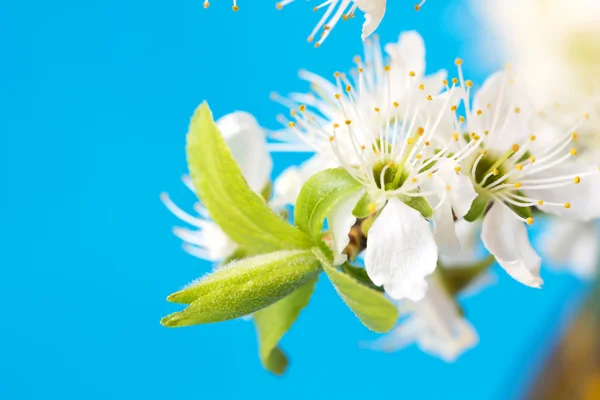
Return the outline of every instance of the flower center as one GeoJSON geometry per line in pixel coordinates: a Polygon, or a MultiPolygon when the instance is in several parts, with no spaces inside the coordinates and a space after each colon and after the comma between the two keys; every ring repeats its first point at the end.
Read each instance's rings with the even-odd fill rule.
{"type": "Polygon", "coordinates": [[[373,177],[378,188],[387,191],[395,190],[401,187],[405,183],[409,176],[409,173],[401,166],[390,161],[386,162],[380,161],[373,166],[373,177]]]}

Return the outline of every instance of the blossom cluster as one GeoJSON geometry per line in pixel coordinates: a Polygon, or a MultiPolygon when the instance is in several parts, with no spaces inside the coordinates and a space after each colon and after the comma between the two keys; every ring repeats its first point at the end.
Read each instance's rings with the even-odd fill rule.
{"type": "MultiPolygon", "coordinates": [[[[465,317],[457,298],[482,288],[490,279],[489,266],[496,264],[518,283],[534,288],[542,288],[542,258],[529,240],[528,227],[552,217],[561,222],[549,226],[571,236],[551,234],[546,242],[547,253],[559,259],[567,253],[582,265],[594,264],[595,242],[573,241],[582,223],[593,230],[592,222],[600,217],[598,151],[598,136],[589,133],[596,117],[587,108],[563,114],[559,107],[541,107],[517,69],[510,66],[489,76],[479,88],[465,76],[462,59],[455,59],[455,72],[425,73],[425,45],[418,32],[402,32],[397,42],[381,46],[375,34],[365,40],[363,57],[356,57],[350,72],[335,72],[330,79],[304,70],[299,76],[310,84],[309,93],[273,94],[272,99],[288,109],[281,130],[269,133],[247,112],[235,112],[218,119],[212,129],[204,107],[194,114],[188,136],[188,161],[192,175],[182,180],[200,199],[191,215],[180,208],[164,193],[161,200],[187,227],[173,229],[189,254],[225,266],[168,298],[191,306],[162,320],[167,327],[220,321],[250,314],[258,327],[263,365],[276,373],[283,370],[273,364],[275,342],[265,346],[263,333],[276,324],[268,322],[280,317],[281,308],[306,304],[314,286],[313,276],[323,269],[346,303],[366,326],[379,332],[394,330],[369,346],[376,349],[393,350],[415,342],[425,351],[451,362],[477,342],[477,332],[465,317]],[[262,198],[266,208],[246,213],[251,196],[230,181],[211,175],[215,171],[235,175],[225,164],[231,155],[250,191],[262,198]],[[270,152],[312,152],[304,164],[289,167],[271,183],[272,164],[270,152]],[[216,159],[198,163],[193,149],[212,146],[196,138],[196,132],[213,130],[220,135],[215,141],[216,159]],[[266,227],[256,215],[279,214],[279,221],[288,220],[295,231],[266,227]],[[227,213],[250,221],[246,231],[242,220],[239,228],[220,213],[230,199],[233,206],[227,213]],[[297,275],[273,283],[283,272],[260,272],[277,264],[278,271],[290,269],[297,275]],[[255,298],[272,294],[273,300],[254,305],[255,298]],[[230,153],[219,151],[221,137],[230,153]],[[375,300],[381,302],[375,311],[367,306],[375,300]],[[389,303],[399,314],[387,313],[389,303]],[[311,248],[316,258],[301,252],[311,248]],[[283,292],[283,281],[291,286],[283,292]],[[392,318],[392,325],[380,322],[392,318]]],[[[360,9],[367,14],[362,36],[370,36],[383,16],[386,1],[330,0],[322,4],[326,12],[315,30],[326,29],[318,44],[322,42],[336,22],[360,9]]]]}

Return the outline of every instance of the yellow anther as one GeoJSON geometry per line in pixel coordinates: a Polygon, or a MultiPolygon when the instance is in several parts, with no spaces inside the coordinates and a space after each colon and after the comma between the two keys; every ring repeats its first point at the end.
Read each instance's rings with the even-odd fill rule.
{"type": "Polygon", "coordinates": [[[534,163],[536,160],[534,156],[530,156],[529,159],[530,163],[534,163]]]}
{"type": "Polygon", "coordinates": [[[334,76],[335,78],[339,78],[341,74],[339,71],[335,71],[337,72],[334,72],[334,76]]]}
{"type": "Polygon", "coordinates": [[[528,225],[532,225],[534,223],[534,219],[532,217],[528,217],[526,220],[526,222],[528,225]]]}
{"type": "Polygon", "coordinates": [[[417,159],[422,159],[422,154],[418,154],[414,157],[417,159]]]}
{"type": "Polygon", "coordinates": [[[446,191],[451,191],[451,187],[452,186],[448,185],[445,187],[446,191]]]}
{"type": "Polygon", "coordinates": [[[329,136],[329,141],[332,142],[336,139],[335,138],[334,136],[329,136]]]}
{"type": "Polygon", "coordinates": [[[499,170],[498,169],[494,169],[492,172],[493,175],[496,176],[499,174],[499,170]]]}
{"type": "Polygon", "coordinates": [[[457,106],[456,105],[452,105],[450,109],[452,110],[450,111],[456,111],[457,110],[457,106]]]}
{"type": "Polygon", "coordinates": [[[432,178],[433,177],[433,173],[432,172],[428,172],[427,176],[429,177],[427,178],[432,178]]]}
{"type": "Polygon", "coordinates": [[[578,134],[577,132],[573,132],[571,135],[572,140],[577,140],[578,138],[578,134]]]}
{"type": "Polygon", "coordinates": [[[456,141],[460,140],[459,139],[459,137],[458,133],[453,133],[452,138],[456,141]]]}
{"type": "Polygon", "coordinates": [[[413,77],[417,74],[413,71],[410,71],[409,74],[410,77],[413,77]]]}
{"type": "Polygon", "coordinates": [[[460,116],[459,118],[459,122],[462,123],[466,122],[465,121],[465,120],[464,116],[460,116]]]}
{"type": "Polygon", "coordinates": [[[579,184],[581,182],[581,178],[578,176],[577,175],[574,179],[574,183],[577,184],[579,184]]]}
{"type": "Polygon", "coordinates": [[[572,155],[576,155],[577,154],[577,150],[575,148],[571,148],[570,150],[570,154],[572,155]]]}
{"type": "Polygon", "coordinates": [[[536,136],[534,135],[532,135],[529,137],[530,141],[535,141],[536,140],[536,136]]]}
{"type": "Polygon", "coordinates": [[[482,115],[482,109],[481,111],[480,109],[476,111],[476,113],[478,116],[482,115]]]}
{"type": "Polygon", "coordinates": [[[484,136],[485,134],[486,136],[490,133],[489,132],[488,130],[484,130],[483,134],[484,132],[484,136]]]}
{"type": "Polygon", "coordinates": [[[544,200],[538,200],[537,204],[540,206],[542,206],[544,204],[544,200]]]}
{"type": "Polygon", "coordinates": [[[395,108],[399,107],[399,104],[396,100],[393,104],[393,105],[395,108]]]}
{"type": "Polygon", "coordinates": [[[417,183],[417,178],[415,177],[414,176],[411,180],[412,183],[417,183]]]}
{"type": "Polygon", "coordinates": [[[421,136],[423,135],[425,131],[423,127],[418,127],[417,129],[417,133],[420,137],[421,136]]]}
{"type": "Polygon", "coordinates": [[[340,99],[341,95],[342,94],[336,93],[335,96],[336,99],[340,99]]]}
{"type": "Polygon", "coordinates": [[[465,81],[465,85],[467,88],[471,88],[473,84],[471,80],[467,80],[465,81]]]}
{"type": "Polygon", "coordinates": [[[456,66],[459,66],[463,64],[463,60],[459,58],[456,58],[455,63],[456,66]]]}
{"type": "Polygon", "coordinates": [[[425,144],[425,146],[430,146],[430,141],[427,141],[423,144],[425,144]]]}
{"type": "Polygon", "coordinates": [[[351,124],[351,120],[346,120],[345,123],[346,125],[350,125],[351,124]]]}
{"type": "Polygon", "coordinates": [[[421,90],[424,90],[424,84],[421,84],[417,87],[421,90]]]}
{"type": "Polygon", "coordinates": [[[452,78],[452,80],[451,80],[454,85],[458,84],[458,82],[459,82],[457,78],[452,78]]]}
{"type": "Polygon", "coordinates": [[[297,112],[296,114],[296,110],[292,109],[290,111],[290,115],[292,116],[296,116],[297,112]]]}
{"type": "Polygon", "coordinates": [[[392,168],[394,165],[392,161],[388,161],[386,165],[388,166],[386,167],[392,168]]]}
{"type": "Polygon", "coordinates": [[[233,5],[235,6],[232,6],[232,10],[235,12],[236,12],[240,9],[239,8],[237,5],[233,5]]]}
{"type": "Polygon", "coordinates": [[[374,110],[375,112],[379,112],[381,110],[377,107],[375,107],[374,110]]]}
{"type": "Polygon", "coordinates": [[[514,110],[515,113],[519,114],[521,111],[522,110],[518,107],[517,106],[514,110]]]}
{"type": "Polygon", "coordinates": [[[431,95],[428,95],[426,99],[429,101],[432,101],[433,99],[431,95]]]}
{"type": "Polygon", "coordinates": [[[514,188],[518,189],[523,185],[519,182],[516,182],[514,185],[514,188]]]}
{"type": "Polygon", "coordinates": [[[570,202],[566,202],[565,204],[564,202],[564,208],[567,209],[571,208],[571,204],[570,202]]]}
{"type": "Polygon", "coordinates": [[[369,203],[367,207],[368,212],[372,213],[376,211],[376,205],[373,203],[369,203]]]}
{"type": "Polygon", "coordinates": [[[512,147],[512,151],[516,153],[517,152],[518,152],[520,147],[519,146],[518,144],[513,144],[512,147]]]}
{"type": "Polygon", "coordinates": [[[454,169],[456,173],[460,172],[461,168],[458,164],[454,169]]]}
{"type": "Polygon", "coordinates": [[[486,107],[489,109],[490,109],[491,105],[490,103],[487,103],[486,107]]]}
{"type": "Polygon", "coordinates": [[[362,145],[360,146],[361,150],[365,150],[366,148],[366,146],[364,145],[362,145]]]}
{"type": "Polygon", "coordinates": [[[407,140],[407,144],[410,145],[412,145],[414,141],[412,138],[408,138],[407,140]]]}
{"type": "Polygon", "coordinates": [[[445,78],[443,81],[443,85],[446,86],[448,86],[448,82],[445,78]]]}
{"type": "Polygon", "coordinates": [[[523,165],[519,163],[519,164],[516,165],[516,169],[520,171],[524,170],[523,169],[523,165]]]}
{"type": "Polygon", "coordinates": [[[360,64],[361,62],[361,57],[357,55],[356,54],[353,58],[353,60],[356,64],[360,64]]]}
{"type": "Polygon", "coordinates": [[[483,149],[482,151],[481,149],[481,154],[484,155],[485,155],[489,152],[485,149],[483,149]]]}
{"type": "Polygon", "coordinates": [[[414,8],[416,12],[417,11],[420,11],[421,9],[421,5],[419,4],[415,4],[414,8]]]}
{"type": "Polygon", "coordinates": [[[203,5],[205,9],[206,8],[209,8],[210,4],[207,0],[203,5]]]}
{"type": "Polygon", "coordinates": [[[385,71],[387,72],[391,70],[391,67],[388,65],[387,64],[384,68],[384,72],[385,71]]]}
{"type": "Polygon", "coordinates": [[[585,113],[584,116],[585,119],[588,120],[590,119],[590,117],[589,113],[585,113]]]}
{"type": "Polygon", "coordinates": [[[301,112],[305,111],[306,107],[305,105],[301,105],[300,104],[299,109],[301,112]]]}
{"type": "Polygon", "coordinates": [[[288,124],[289,127],[292,128],[296,125],[295,124],[293,121],[290,121],[288,124]]]}

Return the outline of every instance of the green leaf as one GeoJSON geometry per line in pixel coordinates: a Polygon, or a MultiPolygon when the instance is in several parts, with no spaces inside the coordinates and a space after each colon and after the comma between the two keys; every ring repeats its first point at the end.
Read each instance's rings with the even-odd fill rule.
{"type": "Polygon", "coordinates": [[[383,333],[392,329],[396,323],[399,316],[396,306],[389,301],[383,293],[372,289],[350,276],[343,273],[334,268],[329,258],[318,249],[314,249],[315,253],[321,262],[327,275],[341,297],[347,305],[366,327],[376,332],[383,333]]]}
{"type": "Polygon", "coordinates": [[[282,219],[269,208],[262,197],[250,189],[223,138],[213,120],[208,104],[202,103],[192,117],[187,138],[187,158],[191,177],[198,196],[207,209],[211,217],[230,238],[242,247],[257,254],[287,249],[309,249],[312,244],[309,238],[299,230],[282,219]]]}
{"type": "Polygon", "coordinates": [[[401,200],[407,205],[412,208],[420,212],[424,218],[430,218],[433,214],[433,210],[428,201],[423,197],[401,196],[401,200]]]}
{"type": "Polygon", "coordinates": [[[358,202],[353,210],[353,215],[357,218],[365,218],[370,215],[377,210],[379,205],[377,201],[371,197],[368,193],[365,193],[358,202]]]}
{"type": "Polygon", "coordinates": [[[362,185],[358,182],[345,170],[341,168],[335,168],[322,171],[312,176],[303,186],[297,198],[295,209],[295,223],[301,230],[307,234],[317,243],[321,240],[322,230],[324,221],[335,205],[349,196],[361,189],[362,185]]]}
{"type": "Polygon", "coordinates": [[[384,290],[383,288],[375,285],[368,276],[367,272],[366,272],[365,268],[356,267],[347,262],[343,264],[342,263],[341,268],[342,272],[352,277],[364,285],[376,291],[383,292],[384,290]]]}
{"type": "Polygon", "coordinates": [[[469,211],[465,216],[464,219],[469,222],[473,222],[479,219],[484,213],[488,205],[489,199],[485,196],[479,194],[474,200],[469,211]]]}
{"type": "Polygon", "coordinates": [[[311,250],[285,250],[236,261],[197,281],[182,290],[171,295],[166,299],[171,302],[190,305],[182,311],[168,315],[161,320],[161,324],[170,327],[176,327],[217,322],[233,319],[252,313],[269,306],[288,295],[317,276],[321,269],[318,260],[311,250]]]}
{"type": "Polygon", "coordinates": [[[317,276],[309,281],[286,297],[280,300],[274,304],[253,314],[253,318],[258,334],[261,360],[265,368],[275,374],[280,375],[284,373],[288,363],[287,358],[278,346],[278,343],[294,322],[303,308],[307,305],[314,290],[317,280],[317,276]]]}

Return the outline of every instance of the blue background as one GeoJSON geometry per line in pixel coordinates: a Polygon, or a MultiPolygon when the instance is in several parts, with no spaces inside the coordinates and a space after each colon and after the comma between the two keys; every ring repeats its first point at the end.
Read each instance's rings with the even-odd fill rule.
{"type": "MultiPolygon", "coordinates": [[[[581,296],[584,286],[574,278],[545,272],[546,286],[541,292],[523,287],[498,270],[499,285],[465,302],[466,312],[481,336],[481,344],[452,366],[422,353],[414,346],[390,355],[360,349],[357,342],[375,337],[354,318],[324,278],[318,285],[316,296],[282,343],[293,360],[287,376],[275,378],[260,367],[253,324],[241,321],[173,330],[160,327],[159,318],[175,310],[164,297],[209,269],[209,265],[185,254],[170,229],[176,222],[159,200],[160,191],[168,191],[178,204],[191,206],[194,199],[178,179],[185,172],[184,137],[191,112],[204,99],[208,99],[216,117],[237,109],[250,111],[268,128],[278,128],[274,116],[283,110],[267,98],[271,89],[283,93],[307,88],[295,75],[300,66],[328,76],[335,70],[350,68],[352,55],[361,53],[360,18],[340,24],[320,50],[304,42],[318,17],[303,0],[278,13],[272,0],[240,0],[240,12],[233,13],[227,0],[213,0],[210,10],[204,10],[200,0],[166,0],[38,1],[1,1],[0,7],[0,399],[60,398],[200,398],[355,398],[508,399],[521,394],[581,296]]],[[[462,55],[474,80],[480,83],[490,64],[468,49],[477,32],[467,11],[456,1],[430,2],[417,14],[408,1],[390,1],[387,15],[379,31],[383,43],[394,40],[402,29],[419,29],[428,45],[428,72],[451,67],[454,57],[462,55]]],[[[302,156],[275,155],[276,173],[302,156]]]]}

